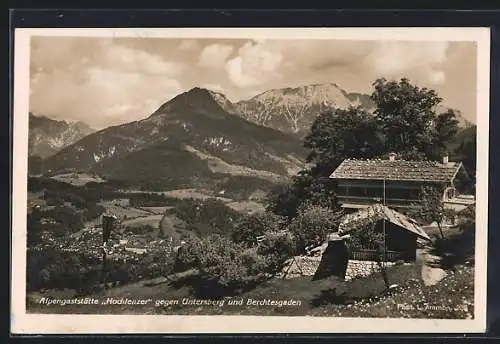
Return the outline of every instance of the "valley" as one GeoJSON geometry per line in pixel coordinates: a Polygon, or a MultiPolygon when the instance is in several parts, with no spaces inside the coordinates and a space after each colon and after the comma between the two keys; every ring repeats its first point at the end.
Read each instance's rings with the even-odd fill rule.
{"type": "MultiPolygon", "coordinates": [[[[161,290],[172,298],[197,294],[199,288],[215,293],[230,292],[254,298],[270,292],[280,296],[290,296],[287,291],[313,303],[324,297],[333,297],[340,306],[327,312],[345,312],[337,295],[328,296],[327,281],[312,284],[304,277],[291,282],[277,278],[290,257],[309,254],[308,250],[338,225],[334,209],[304,202],[322,193],[330,203],[334,200],[325,183],[312,184],[300,172],[314,167],[303,141],[319,114],[340,123],[346,118],[346,128],[334,128],[347,134],[330,141],[318,138],[327,151],[331,145],[334,155],[345,149],[351,150],[349,157],[357,152],[357,146],[349,147],[349,125],[360,125],[349,116],[360,106],[367,122],[372,120],[374,105],[368,95],[348,92],[331,83],[269,90],[247,100],[232,103],[223,94],[197,87],[173,97],[143,119],[89,132],[81,137],[63,141],[48,137],[47,141],[59,143],[57,151],[41,156],[35,146],[30,147],[27,217],[28,224],[27,300],[67,293],[73,297],[104,295],[154,295],[161,290]],[[104,215],[115,217],[116,221],[105,240],[104,215]],[[165,280],[178,273],[188,273],[178,285],[164,284],[165,280]],[[293,215],[280,213],[270,208],[275,205],[298,210],[293,215]],[[188,274],[194,266],[205,271],[200,280],[188,274]],[[330,112],[348,108],[353,112],[339,111],[336,118],[330,112]],[[146,283],[159,286],[145,290],[146,283]],[[276,203],[276,189],[281,199],[276,203]]],[[[415,278],[415,265],[395,266],[391,278],[402,286],[415,278]]],[[[462,128],[463,137],[455,142],[446,142],[455,150],[470,143],[475,130],[462,128]]],[[[361,290],[365,280],[337,284],[339,288],[361,290]]],[[[351,295],[346,290],[349,305],[372,296],[364,293],[351,295]]],[[[379,295],[385,290],[381,280],[373,278],[372,293],[379,295]]],[[[324,312],[322,306],[308,306],[300,312],[324,312]]],[[[169,314],[172,309],[141,310],[169,314]]],[[[31,311],[39,311],[41,306],[28,302],[31,311]]],[[[279,309],[263,314],[281,314],[279,309]]]]}

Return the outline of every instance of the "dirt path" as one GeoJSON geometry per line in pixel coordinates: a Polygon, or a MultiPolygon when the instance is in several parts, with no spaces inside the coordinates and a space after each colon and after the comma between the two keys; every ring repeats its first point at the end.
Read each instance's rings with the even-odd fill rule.
{"type": "Polygon", "coordinates": [[[446,271],[438,267],[440,257],[433,255],[429,253],[428,249],[418,249],[417,252],[417,262],[420,262],[422,267],[421,272],[421,277],[425,285],[428,286],[434,285],[438,283],[447,275],[446,271]]]}

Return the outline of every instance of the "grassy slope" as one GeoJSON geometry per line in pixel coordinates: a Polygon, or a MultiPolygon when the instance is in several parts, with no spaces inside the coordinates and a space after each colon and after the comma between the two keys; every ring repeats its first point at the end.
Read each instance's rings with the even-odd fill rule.
{"type": "MultiPolygon", "coordinates": [[[[295,300],[300,301],[300,307],[276,307],[270,306],[262,307],[248,307],[244,306],[222,307],[205,306],[207,307],[188,306],[156,307],[152,305],[142,307],[137,305],[127,306],[102,307],[73,305],[67,306],[47,306],[32,304],[31,311],[42,312],[83,313],[146,313],[151,312],[169,314],[223,314],[290,315],[302,315],[320,312],[321,302],[331,296],[331,290],[336,288],[338,293],[344,293],[344,295],[334,298],[339,302],[348,302],[353,299],[360,298],[368,298],[381,292],[384,288],[383,279],[377,274],[361,279],[357,279],[349,283],[342,282],[333,277],[325,280],[311,281],[311,277],[284,280],[280,279],[272,279],[240,296],[246,304],[248,299],[260,300],[264,299],[283,300],[295,300]]],[[[108,297],[120,298],[127,297],[134,299],[146,299],[150,298],[154,300],[170,299],[194,298],[193,292],[189,286],[190,279],[171,284],[165,283],[150,287],[145,287],[145,282],[139,282],[108,290],[92,296],[104,300],[108,297]]],[[[390,268],[389,277],[393,283],[399,283],[419,276],[419,267],[414,265],[403,265],[390,268]]]]}
{"type": "Polygon", "coordinates": [[[138,299],[152,299],[152,304],[145,306],[132,305],[106,306],[47,306],[30,303],[29,312],[58,313],[137,314],[174,314],[275,315],[298,316],[303,315],[357,317],[401,317],[424,318],[470,318],[473,310],[473,267],[462,266],[444,278],[442,282],[434,286],[424,286],[419,279],[419,269],[414,266],[399,266],[391,269],[389,275],[392,283],[398,283],[402,285],[390,295],[386,295],[379,298],[372,296],[383,291],[383,282],[379,275],[374,275],[353,281],[347,285],[332,278],[320,281],[311,282],[309,277],[290,280],[271,280],[233,300],[243,299],[243,306],[232,305],[216,306],[185,306],[179,305],[155,306],[156,300],[177,300],[181,303],[183,298],[193,299],[186,284],[176,288],[163,284],[145,288],[144,282],[113,289],[92,297],[104,300],[108,297],[138,299]],[[300,306],[247,306],[248,299],[259,300],[300,300],[300,306]]]}

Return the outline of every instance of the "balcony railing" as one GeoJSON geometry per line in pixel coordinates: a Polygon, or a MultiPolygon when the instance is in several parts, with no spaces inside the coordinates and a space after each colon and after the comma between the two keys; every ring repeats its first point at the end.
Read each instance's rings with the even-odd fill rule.
{"type": "MultiPolygon", "coordinates": [[[[350,204],[365,205],[369,205],[377,203],[381,203],[384,202],[382,198],[377,197],[355,196],[350,196],[338,195],[337,197],[341,203],[350,204]]],[[[411,207],[416,204],[420,202],[419,200],[410,199],[390,198],[386,198],[385,200],[385,204],[390,206],[390,205],[394,206],[403,207],[411,207]]]]}

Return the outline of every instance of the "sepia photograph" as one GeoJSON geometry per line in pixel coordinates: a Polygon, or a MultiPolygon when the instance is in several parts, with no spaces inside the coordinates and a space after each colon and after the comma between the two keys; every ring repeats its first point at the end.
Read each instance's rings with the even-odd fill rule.
{"type": "Polygon", "coordinates": [[[12,327],[20,333],[359,332],[479,332],[485,329],[486,301],[489,80],[489,30],[481,28],[200,29],[16,29],[15,55],[12,263],[12,327]]]}

